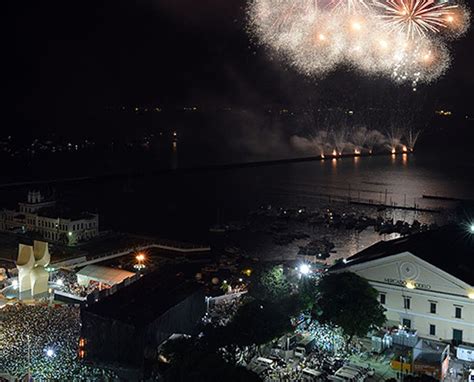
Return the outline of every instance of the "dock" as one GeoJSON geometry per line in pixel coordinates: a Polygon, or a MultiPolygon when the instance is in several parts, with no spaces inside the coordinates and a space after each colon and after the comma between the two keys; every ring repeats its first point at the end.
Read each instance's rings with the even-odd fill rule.
{"type": "Polygon", "coordinates": [[[90,256],[83,256],[50,264],[56,268],[71,269],[101,262],[124,256],[131,253],[135,253],[152,249],[158,249],[185,254],[209,252],[211,250],[210,246],[204,245],[197,245],[178,243],[162,240],[164,241],[158,241],[138,246],[134,246],[123,249],[117,251],[98,254],[92,257],[90,256]]]}
{"type": "Polygon", "coordinates": [[[383,209],[395,209],[413,211],[422,212],[437,213],[441,213],[442,209],[421,208],[415,205],[416,206],[401,206],[394,204],[390,204],[392,205],[365,201],[360,201],[350,200],[349,203],[350,204],[366,206],[383,209]]]}

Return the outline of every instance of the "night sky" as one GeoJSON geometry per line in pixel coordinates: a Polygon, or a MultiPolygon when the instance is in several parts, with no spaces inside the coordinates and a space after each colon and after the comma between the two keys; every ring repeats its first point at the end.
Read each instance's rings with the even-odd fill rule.
{"type": "MultiPolygon", "coordinates": [[[[250,41],[245,29],[245,2],[241,0],[162,0],[148,1],[95,0],[79,2],[60,1],[26,2],[15,2],[13,11],[15,42],[14,76],[7,78],[10,94],[14,95],[16,126],[24,128],[61,125],[61,129],[68,129],[63,119],[74,111],[75,115],[93,114],[110,107],[142,105],[163,105],[169,107],[177,107],[195,104],[205,107],[220,104],[238,105],[297,104],[305,102],[305,98],[320,97],[333,89],[369,100],[381,92],[396,88],[389,80],[370,78],[342,69],[324,79],[308,79],[299,75],[250,41]]],[[[474,40],[472,28],[466,37],[452,44],[454,61],[448,73],[435,84],[420,87],[420,93],[435,94],[436,103],[448,105],[466,112],[472,109],[471,93],[474,83],[474,73],[472,66],[474,40]]]]}

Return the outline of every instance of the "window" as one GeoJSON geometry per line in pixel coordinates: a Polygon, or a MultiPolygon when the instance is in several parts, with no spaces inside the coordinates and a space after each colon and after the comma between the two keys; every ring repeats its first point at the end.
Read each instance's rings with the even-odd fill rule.
{"type": "Polygon", "coordinates": [[[411,320],[409,319],[403,319],[402,322],[403,327],[410,329],[411,327],[411,320]]]}
{"type": "Polygon", "coordinates": [[[430,324],[429,327],[429,334],[433,336],[436,335],[436,326],[432,324],[430,324]]]}
{"type": "Polygon", "coordinates": [[[463,337],[463,333],[462,330],[457,329],[453,329],[453,341],[458,344],[462,342],[463,337]]]}
{"type": "Polygon", "coordinates": [[[380,294],[380,303],[382,304],[386,304],[386,295],[384,294],[380,294]]]}
{"type": "Polygon", "coordinates": [[[458,319],[462,318],[462,307],[457,307],[456,305],[455,310],[455,318],[459,318],[458,319]]]}
{"type": "Polygon", "coordinates": [[[436,302],[430,302],[430,313],[435,314],[436,314],[437,310],[437,306],[436,302]]]}
{"type": "Polygon", "coordinates": [[[410,298],[406,297],[404,297],[404,309],[410,309],[411,307],[411,303],[410,298]]]}

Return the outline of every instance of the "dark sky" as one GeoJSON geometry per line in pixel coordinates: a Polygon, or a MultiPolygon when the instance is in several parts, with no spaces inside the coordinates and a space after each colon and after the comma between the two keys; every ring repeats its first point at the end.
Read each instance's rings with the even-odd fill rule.
{"type": "MultiPolygon", "coordinates": [[[[12,12],[15,38],[14,75],[6,79],[14,98],[16,114],[25,119],[53,121],[55,116],[72,109],[88,113],[92,110],[101,110],[107,106],[146,104],[177,105],[189,103],[210,104],[215,102],[244,104],[282,102],[295,102],[302,94],[309,95],[332,87],[348,93],[371,92],[373,88],[394,87],[389,81],[361,78],[355,73],[337,73],[321,81],[306,80],[276,60],[271,60],[263,50],[251,44],[245,30],[245,2],[241,0],[156,0],[124,1],[120,0],[68,1],[15,1],[12,12]]],[[[474,84],[473,58],[474,39],[472,30],[465,38],[453,44],[454,62],[448,74],[435,84],[419,89],[436,95],[439,102],[457,105],[465,109],[472,108],[471,94],[474,84]]]]}

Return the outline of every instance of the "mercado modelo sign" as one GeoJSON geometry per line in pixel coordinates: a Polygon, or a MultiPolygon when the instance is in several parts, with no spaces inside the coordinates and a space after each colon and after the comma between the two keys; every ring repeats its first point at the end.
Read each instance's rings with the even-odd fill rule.
{"type": "Polygon", "coordinates": [[[405,280],[401,280],[389,278],[385,278],[383,282],[394,285],[402,286],[413,289],[422,289],[429,290],[431,289],[431,285],[423,283],[421,283],[413,281],[405,280]]]}

